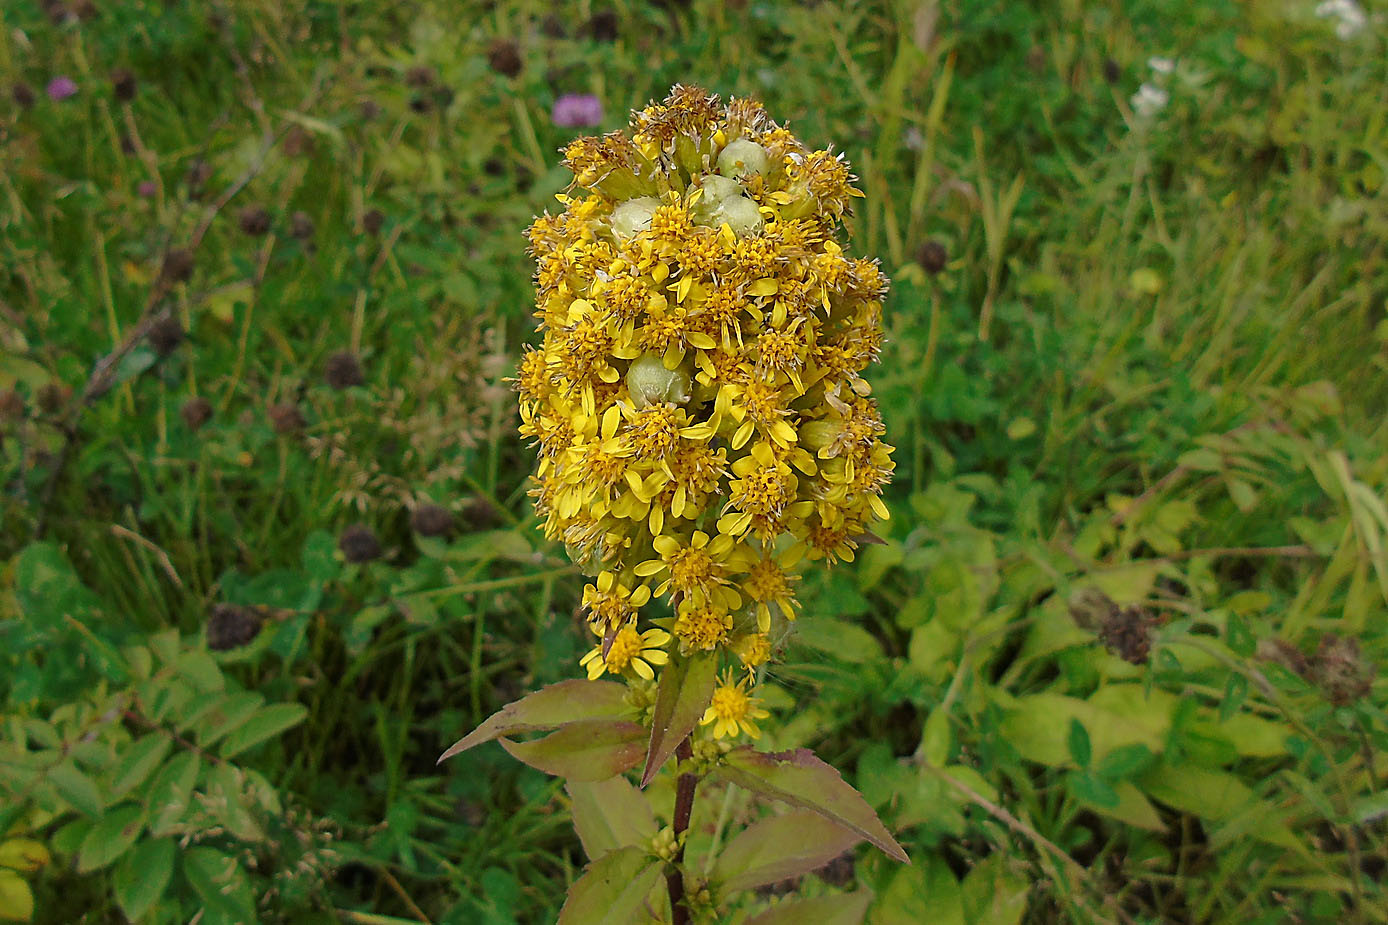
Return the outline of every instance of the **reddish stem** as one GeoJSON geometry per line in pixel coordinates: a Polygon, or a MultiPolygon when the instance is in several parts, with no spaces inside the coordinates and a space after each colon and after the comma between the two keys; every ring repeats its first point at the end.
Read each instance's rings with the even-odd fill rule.
{"type": "MultiPolygon", "coordinates": [[[[690,921],[690,911],[683,903],[685,890],[683,876],[680,868],[684,854],[684,844],[678,840],[689,828],[698,776],[690,772],[679,775],[676,785],[676,797],[673,818],[673,829],[677,844],[676,852],[666,876],[672,912],[672,925],[687,925],[690,921]]],[[[687,737],[676,749],[676,761],[681,762],[692,758],[691,738],[687,737]]]]}

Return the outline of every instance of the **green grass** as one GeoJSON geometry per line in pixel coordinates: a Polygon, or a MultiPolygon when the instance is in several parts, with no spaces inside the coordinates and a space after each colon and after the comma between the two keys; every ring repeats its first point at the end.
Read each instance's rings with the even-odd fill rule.
{"type": "MultiPolygon", "coordinates": [[[[1388,58],[1381,21],[1345,42],[1304,3],[883,3],[501,4],[163,3],[145,0],[56,24],[32,1],[5,5],[0,61],[0,393],[14,389],[0,427],[0,701],[0,834],[44,842],[58,861],[30,874],[40,922],[118,921],[123,859],[91,876],[73,872],[88,833],[119,806],[115,775],[134,737],[187,726],[159,767],[201,747],[214,722],[178,700],[249,691],[306,709],[305,718],[199,777],[189,840],[243,864],[238,883],[268,921],[415,920],[498,923],[551,921],[584,862],[559,785],[489,747],[435,768],[444,746],[520,692],[578,674],[580,574],[535,529],[509,376],[530,333],[530,267],[520,232],[565,183],[549,107],[565,91],[598,94],[608,131],[676,81],[758,98],[808,142],[845,151],[868,195],[851,221],[852,253],[879,256],[896,283],[887,306],[888,347],[871,377],[897,452],[886,544],[804,584],[804,632],[772,669],[771,746],[812,745],[865,793],[916,861],[900,870],[862,850],[850,878],[878,895],[869,921],[1383,921],[1388,687],[1353,687],[1359,664],[1327,636],[1356,640],[1360,661],[1385,665],[1388,294],[1388,58]],[[1142,666],[1112,656],[1070,612],[1093,587],[1163,620],[1142,666]],[[256,608],[265,625],[252,644],[203,661],[208,615],[219,602],[256,608]],[[1130,106],[1155,54],[1177,58],[1166,109],[1144,120],[1130,106]],[[343,561],[336,539],[358,522],[374,530],[384,554],[362,565],[343,561]],[[427,502],[450,508],[457,528],[444,540],[412,531],[410,511],[427,502]],[[358,355],[365,383],[336,390],[323,377],[331,355],[358,355]],[[51,770],[64,764],[98,782],[88,814],[51,770]],[[143,334],[164,313],[187,335],[163,357],[143,334]],[[509,78],[488,66],[494,42],[515,41],[524,69],[509,78]],[[167,252],[193,249],[187,281],[160,281],[167,252]],[[943,243],[949,262],[935,275],[915,262],[925,241],[943,243]],[[123,67],[139,80],[133,101],[118,101],[107,75],[123,67]],[[79,83],[78,95],[55,103],[43,89],[59,73],[79,83]],[[268,235],[242,232],[244,210],[268,212],[268,235]],[[195,431],[182,412],[196,396],[212,416],[195,431]],[[26,109],[7,95],[21,82],[38,98],[26,109]]],[[[153,921],[234,921],[242,912],[194,862],[182,862],[153,921]]],[[[732,796],[704,801],[699,812],[745,813],[732,796]]]]}

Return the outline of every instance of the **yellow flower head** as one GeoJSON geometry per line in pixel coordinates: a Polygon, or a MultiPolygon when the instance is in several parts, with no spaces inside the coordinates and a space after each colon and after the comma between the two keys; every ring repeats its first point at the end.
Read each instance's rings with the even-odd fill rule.
{"type": "Polygon", "coordinates": [[[586,667],[589,680],[596,680],[606,672],[621,674],[629,671],[646,680],[654,679],[653,667],[668,663],[668,655],[663,648],[670,640],[669,633],[659,629],[651,629],[639,634],[633,625],[629,625],[616,632],[604,656],[602,645],[594,647],[580,660],[580,664],[586,667]]]}
{"type": "MultiPolygon", "coordinates": [[[[696,87],[675,87],[669,97],[634,114],[628,130],[574,140],[563,151],[574,185],[558,198],[562,212],[537,218],[527,234],[536,269],[537,348],[526,352],[515,380],[523,434],[535,442],[540,458],[532,493],[547,536],[562,541],[587,573],[596,577],[582,597],[589,623],[605,642],[582,659],[592,678],[609,671],[648,679],[666,659],[665,644],[677,638],[682,652],[720,651],[752,667],[766,660],[772,622],[796,618],[795,571],[801,559],[850,560],[858,543],[888,513],[881,497],[893,467],[881,417],[863,372],[882,350],[882,306],[889,284],[877,262],[844,252],[841,223],[860,194],[843,155],[811,148],[776,123],[756,100],[722,100],[696,87]],[[657,595],[675,612],[669,630],[638,630],[644,604],[657,595]]],[[[747,692],[724,684],[718,703],[731,703],[747,692]]]]}
{"type": "Polygon", "coordinates": [[[728,672],[714,691],[710,705],[700,721],[701,725],[713,725],[713,738],[734,737],[743,733],[754,739],[759,738],[760,730],[755,721],[769,716],[768,712],[760,707],[760,701],[748,693],[746,679],[733,680],[732,674],[728,672]]]}

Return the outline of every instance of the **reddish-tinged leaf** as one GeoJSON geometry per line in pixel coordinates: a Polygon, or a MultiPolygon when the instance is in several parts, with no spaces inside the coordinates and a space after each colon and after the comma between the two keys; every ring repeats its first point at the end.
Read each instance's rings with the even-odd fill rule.
{"type": "Polygon", "coordinates": [[[675,659],[662,670],[653,711],[653,721],[641,784],[644,788],[699,722],[710,703],[716,680],[717,660],[712,654],[702,653],[686,659],[675,659]]]}
{"type": "Polygon", "coordinates": [[[565,785],[572,802],[571,809],[574,824],[588,858],[595,860],[616,849],[648,842],[657,832],[656,819],[644,795],[621,776],[614,776],[605,781],[591,782],[570,781],[565,785]]]}
{"type": "Polygon", "coordinates": [[[661,878],[663,863],[647,854],[645,850],[632,846],[611,852],[589,865],[584,875],[570,887],[566,901],[559,916],[558,925],[629,925],[634,922],[654,920],[655,916],[641,913],[647,906],[648,898],[661,878]]]}
{"type": "Polygon", "coordinates": [[[554,728],[578,721],[622,718],[629,710],[625,700],[626,687],[614,682],[573,679],[550,685],[502,708],[469,734],[449,748],[438,760],[440,762],[461,752],[503,736],[554,728]]]}
{"type": "Polygon", "coordinates": [[[908,856],[887,830],[861,795],[844,781],[837,770],[819,759],[807,748],[778,753],[761,753],[745,745],[729,752],[714,773],[725,780],[758,794],[816,812],[853,830],[896,860],[909,864],[908,856]]]}
{"type": "Polygon", "coordinates": [[[808,810],[792,810],[782,815],[763,819],[750,826],[729,842],[719,855],[710,879],[724,893],[743,890],[801,875],[822,867],[861,840],[863,836],[816,812],[808,810]]]}
{"type": "Polygon", "coordinates": [[[607,779],[636,766],[640,761],[644,752],[646,729],[637,723],[607,720],[567,723],[546,737],[532,742],[518,743],[503,738],[500,743],[514,757],[532,767],[550,774],[578,781],[595,781],[607,779]]]}
{"type": "Polygon", "coordinates": [[[747,921],[745,925],[834,925],[862,925],[872,896],[863,891],[847,894],[828,895],[807,899],[781,901],[765,912],[747,921]]]}

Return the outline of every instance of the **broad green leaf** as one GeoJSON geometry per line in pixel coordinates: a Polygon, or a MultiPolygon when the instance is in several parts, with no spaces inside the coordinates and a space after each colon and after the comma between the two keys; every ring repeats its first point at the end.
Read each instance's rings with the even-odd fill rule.
{"type": "Polygon", "coordinates": [[[504,707],[444,752],[438,760],[440,762],[461,752],[503,736],[555,728],[574,722],[622,718],[631,711],[625,700],[626,686],[614,682],[577,679],[552,684],[504,707]]]}
{"type": "Polygon", "coordinates": [[[661,878],[663,863],[641,848],[633,846],[613,851],[588,866],[583,876],[571,886],[558,920],[559,925],[629,925],[643,920],[641,913],[647,898],[661,878]]]}
{"type": "Polygon", "coordinates": [[[861,925],[872,897],[867,891],[846,894],[829,895],[805,899],[789,899],[779,902],[768,910],[746,921],[745,925],[844,925],[861,925]]]}
{"type": "Polygon", "coordinates": [[[60,856],[71,856],[77,853],[83,840],[95,823],[95,819],[87,818],[76,818],[61,827],[49,838],[49,844],[53,852],[60,856]]]}
{"type": "Polygon", "coordinates": [[[701,653],[686,659],[675,659],[662,670],[653,710],[652,725],[641,784],[644,788],[697,725],[709,705],[716,682],[717,658],[711,654],[701,653]]]}
{"type": "Polygon", "coordinates": [[[47,847],[40,842],[29,839],[15,838],[0,843],[0,868],[7,868],[23,872],[33,872],[50,863],[52,858],[47,847]]]}
{"type": "Polygon", "coordinates": [[[144,736],[126,750],[111,777],[110,793],[113,800],[122,797],[147,779],[168,753],[172,745],[172,741],[168,735],[161,732],[154,732],[144,736]]]}
{"type": "Polygon", "coordinates": [[[982,925],[1015,925],[1020,922],[1027,909],[1028,880],[1009,869],[1006,855],[994,853],[973,867],[962,884],[961,897],[965,921],[982,925]]]}
{"type": "Polygon", "coordinates": [[[1237,816],[1237,830],[1267,843],[1289,848],[1306,855],[1306,849],[1282,820],[1282,813],[1272,804],[1259,799],[1242,780],[1230,773],[1189,764],[1173,766],[1163,764],[1154,767],[1135,781],[1150,796],[1174,808],[1214,822],[1234,822],[1237,816]]]}
{"type": "Polygon", "coordinates": [[[571,799],[571,809],[574,825],[588,857],[593,861],[618,848],[643,845],[656,834],[658,824],[645,796],[623,777],[614,776],[606,780],[587,782],[570,780],[565,787],[571,799]]]}
{"type": "Polygon", "coordinates": [[[248,721],[263,708],[264,698],[256,692],[240,692],[214,699],[208,707],[199,712],[187,722],[194,730],[202,747],[207,748],[248,721]]]}
{"type": "Polygon", "coordinates": [[[857,624],[838,619],[818,618],[797,624],[796,641],[829,654],[846,662],[865,663],[882,657],[881,643],[870,633],[857,624]]]}
{"type": "Polygon", "coordinates": [[[304,720],[308,714],[307,707],[297,703],[282,703],[268,706],[256,712],[250,719],[228,734],[220,749],[222,757],[229,759],[252,747],[281,734],[304,720]]]}
{"type": "Polygon", "coordinates": [[[243,771],[230,764],[222,763],[210,766],[205,776],[205,790],[208,799],[204,808],[234,836],[244,841],[254,842],[265,839],[265,834],[249,800],[254,795],[254,791],[248,792],[251,772],[243,771]]]}
{"type": "Polygon", "coordinates": [[[244,923],[256,921],[254,898],[249,883],[236,858],[214,848],[199,846],[188,849],[181,857],[181,866],[184,876],[202,902],[203,923],[244,923]]]}
{"type": "Polygon", "coordinates": [[[1193,733],[1225,741],[1242,756],[1259,758],[1282,757],[1287,754],[1286,739],[1293,734],[1292,728],[1285,723],[1240,711],[1224,719],[1202,720],[1191,723],[1189,728],[1193,733]]]}
{"type": "Polygon", "coordinates": [[[639,724],[620,720],[597,720],[567,724],[545,737],[533,742],[517,743],[507,739],[499,740],[507,752],[527,765],[550,774],[580,781],[604,780],[636,766],[644,755],[647,730],[639,724]]]}
{"type": "Polygon", "coordinates": [[[80,580],[68,558],[56,544],[49,542],[36,542],[25,547],[13,560],[13,585],[16,601],[25,620],[36,627],[54,626],[62,622],[65,617],[82,618],[101,608],[99,600],[80,580]]]}
{"type": "Polygon", "coordinates": [[[1170,724],[1170,713],[1174,696],[1154,689],[1148,699],[1139,684],[1116,684],[1099,689],[1088,701],[1049,692],[1023,696],[1004,704],[1007,713],[1000,727],[1000,734],[1028,760],[1053,767],[1066,766],[1074,763],[1065,738],[1056,734],[1057,725],[1076,720],[1082,724],[1089,738],[1093,756],[1101,761],[1114,748],[1137,743],[1145,745],[1153,752],[1162,751],[1170,724]]]}
{"type": "Polygon", "coordinates": [[[0,920],[24,922],[31,921],[34,913],[34,899],[28,883],[15,872],[8,869],[0,869],[0,920]]]}
{"type": "Polygon", "coordinates": [[[184,751],[171,757],[158,772],[145,792],[146,803],[151,816],[150,832],[155,835],[165,834],[181,821],[188,808],[201,764],[200,755],[191,751],[184,751]]]}
{"type": "Polygon", "coordinates": [[[1152,804],[1132,782],[1124,780],[1109,781],[1112,790],[1117,794],[1118,800],[1116,805],[1109,807],[1091,805],[1096,812],[1132,826],[1154,832],[1165,832],[1167,827],[1165,822],[1152,804]]]}
{"type": "Polygon", "coordinates": [[[860,794],[844,781],[838,771],[818,758],[806,748],[777,753],[761,753],[745,745],[729,752],[714,773],[723,779],[760,795],[819,813],[853,830],[893,858],[903,863],[909,863],[909,858],[860,794]]]}
{"type": "Polygon", "coordinates": [[[95,783],[77,767],[71,758],[54,767],[46,777],[61,797],[79,811],[89,816],[100,816],[106,804],[95,783]]]}
{"type": "Polygon", "coordinates": [[[927,763],[937,767],[942,767],[947,763],[950,751],[952,738],[948,710],[936,707],[930,714],[925,723],[919,753],[927,763]]]}
{"type": "Polygon", "coordinates": [[[1089,768],[1092,756],[1092,751],[1089,737],[1082,723],[1077,719],[1073,717],[1070,719],[1067,742],[1070,755],[1080,769],[1089,768]]]}
{"type": "Polygon", "coordinates": [[[219,667],[207,652],[198,650],[191,650],[182,653],[174,660],[173,667],[178,674],[190,682],[199,690],[205,693],[210,693],[222,690],[225,682],[219,667]]]}
{"type": "Polygon", "coordinates": [[[1095,774],[1088,771],[1078,771],[1069,773],[1067,780],[1071,793],[1082,802],[1098,808],[1111,810],[1117,808],[1120,802],[1118,794],[1110,784],[1095,774]]]}
{"type": "Polygon", "coordinates": [[[1139,743],[1121,746],[1112,750],[1096,765],[1095,772],[1105,780],[1111,782],[1126,779],[1143,771],[1153,763],[1154,757],[1150,749],[1139,743]]]}
{"type": "Polygon", "coordinates": [[[92,827],[84,839],[78,852],[77,865],[79,873],[88,873],[105,867],[117,859],[131,847],[145,827],[146,815],[143,807],[132,804],[124,804],[107,811],[92,827]]]}
{"type": "Polygon", "coordinates": [[[146,839],[123,857],[115,869],[112,878],[115,897],[126,917],[133,922],[145,916],[162,897],[172,876],[175,845],[173,839],[146,839]]]}
{"type": "Polygon", "coordinates": [[[801,875],[820,868],[848,850],[861,839],[861,835],[816,812],[808,810],[792,810],[784,814],[763,819],[750,825],[730,841],[719,854],[709,880],[724,895],[801,875]]]}
{"type": "Polygon", "coordinates": [[[897,868],[893,877],[880,892],[868,918],[869,925],[965,925],[960,886],[946,861],[937,853],[910,865],[897,868]]]}

